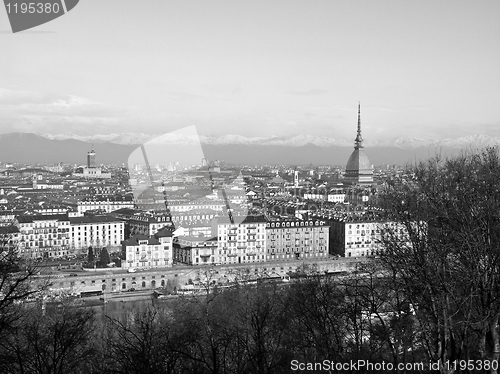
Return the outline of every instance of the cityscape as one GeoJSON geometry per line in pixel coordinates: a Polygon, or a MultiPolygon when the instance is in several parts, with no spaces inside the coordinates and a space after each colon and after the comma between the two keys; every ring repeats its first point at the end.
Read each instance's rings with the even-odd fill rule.
{"type": "MultiPolygon", "coordinates": [[[[455,262],[459,273],[445,268],[441,276],[451,277],[446,282],[462,282],[463,265],[457,256],[465,256],[466,267],[471,265],[467,252],[456,252],[463,232],[481,241],[478,246],[489,245],[482,262],[498,255],[497,226],[487,234],[473,224],[471,230],[448,220],[448,214],[458,214],[466,223],[471,212],[461,204],[478,198],[476,208],[490,210],[478,223],[499,224],[489,202],[496,197],[500,168],[500,154],[497,146],[440,161],[439,155],[412,166],[373,166],[364,143],[359,102],[353,149],[344,167],[327,165],[241,165],[203,157],[195,164],[181,152],[165,152],[163,143],[155,150],[154,139],[138,146],[121,166],[101,164],[93,145],[79,164],[60,163],[52,165],[3,163],[0,180],[0,237],[2,241],[2,320],[8,330],[16,325],[16,318],[50,339],[52,328],[59,335],[46,353],[57,354],[67,346],[84,354],[60,360],[64,371],[71,366],[106,373],[116,364],[122,372],[162,372],[159,355],[166,355],[175,372],[209,372],[214,365],[223,365],[223,371],[236,372],[239,363],[220,351],[208,360],[203,357],[214,343],[202,343],[204,339],[233,331],[225,344],[254,331],[257,316],[263,312],[272,322],[266,327],[273,336],[283,327],[287,333],[276,342],[262,337],[260,353],[252,353],[254,343],[240,347],[245,357],[241,372],[268,372],[348,370],[370,373],[375,371],[426,372],[457,369],[446,361],[424,362],[427,358],[420,341],[440,330],[420,331],[418,326],[412,327],[409,339],[396,338],[398,334],[432,315],[425,312],[434,294],[411,295],[428,281],[428,272],[446,247],[443,266],[455,262]],[[311,334],[329,329],[325,344],[343,328],[344,337],[331,348],[319,348],[322,357],[329,357],[339,349],[349,350],[349,363],[330,360],[310,361],[310,347],[300,354],[292,353],[301,342],[291,339],[294,323],[309,325],[318,312],[322,317],[313,331],[303,331],[298,339],[312,339],[311,334]],[[155,336],[146,347],[161,350],[149,356],[139,352],[144,327],[168,337],[155,336]],[[413,350],[409,356],[394,355],[392,363],[386,355],[394,348],[413,350]],[[379,354],[370,350],[352,360],[375,342],[384,345],[379,354]],[[274,343],[285,350],[277,355],[270,349],[274,343]],[[282,319],[282,313],[295,313],[292,320],[282,319]],[[109,360],[109,364],[98,364],[92,357],[109,360]],[[83,340],[70,340],[73,333],[83,340]],[[99,346],[101,354],[90,353],[99,346]],[[248,325],[238,319],[249,318],[248,325]],[[229,318],[229,326],[220,323],[229,318]],[[138,342],[127,341],[134,336],[138,342]]],[[[7,329],[7,342],[1,346],[8,358],[13,349],[35,349],[38,343],[13,343],[7,329]]],[[[27,364],[39,373],[40,365],[23,357],[0,363],[5,369],[27,364]]],[[[193,136],[189,156],[203,154],[201,143],[193,136]]],[[[496,360],[477,361],[474,367],[494,371],[496,360]]],[[[496,277],[491,267],[478,277],[496,277]]],[[[485,287],[486,296],[495,292],[495,287],[485,287]]],[[[190,134],[194,128],[180,130],[190,134]]]]}
{"type": "Polygon", "coordinates": [[[500,2],[496,1],[305,1],[95,0],[5,0],[0,13],[0,354],[0,374],[283,374],[296,373],[499,374],[500,352],[500,50],[498,46],[500,2]]]}
{"type": "MultiPolygon", "coordinates": [[[[316,265],[318,261],[325,272],[347,268],[377,253],[382,219],[378,213],[377,192],[390,178],[407,177],[402,167],[389,166],[375,170],[364,149],[361,120],[361,106],[358,104],[358,117],[353,151],[344,167],[301,165],[264,165],[258,166],[232,165],[225,161],[201,159],[199,164],[183,165],[176,163],[145,165],[129,163],[128,167],[98,164],[98,153],[91,149],[82,157],[83,165],[58,164],[47,166],[5,164],[2,174],[1,195],[1,218],[3,241],[18,251],[20,258],[39,263],[63,276],[50,289],[55,293],[65,292],[76,295],[97,292],[107,295],[132,290],[149,290],[182,279],[173,292],[193,285],[193,279],[181,277],[187,265],[201,270],[205,266],[231,270],[232,266],[249,265],[259,279],[261,272],[285,279],[288,273],[305,264],[316,265]],[[107,252],[105,264],[98,262],[102,251],[107,252]],[[137,282],[135,275],[126,274],[141,271],[142,282],[137,282]],[[154,281],[163,270],[162,281],[154,281]],[[171,271],[181,266],[182,271],[171,271]]],[[[221,270],[219,282],[227,275],[221,270]]]]}

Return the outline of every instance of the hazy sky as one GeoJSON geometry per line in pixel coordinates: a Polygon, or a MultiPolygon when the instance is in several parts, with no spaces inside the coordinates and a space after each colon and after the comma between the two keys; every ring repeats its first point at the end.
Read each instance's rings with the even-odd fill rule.
{"type": "Polygon", "coordinates": [[[379,139],[409,136],[432,139],[480,134],[500,136],[500,1],[427,1],[245,0],[82,0],[73,10],[56,20],[25,32],[11,34],[5,9],[0,9],[0,132],[74,133],[83,135],[128,132],[161,133],[196,124],[199,133],[206,135],[236,134],[254,136],[305,134],[338,138],[355,138],[357,105],[361,101],[364,139],[379,139]]]}

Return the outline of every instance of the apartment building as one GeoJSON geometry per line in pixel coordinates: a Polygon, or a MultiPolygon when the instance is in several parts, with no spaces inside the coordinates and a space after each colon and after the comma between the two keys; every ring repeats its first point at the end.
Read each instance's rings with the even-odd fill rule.
{"type": "Polygon", "coordinates": [[[172,219],[171,215],[167,212],[154,212],[156,213],[142,212],[144,213],[135,214],[131,216],[127,221],[128,227],[129,225],[130,236],[138,235],[139,234],[148,236],[152,236],[162,229],[166,227],[173,227],[171,218],[172,219]]]}
{"type": "Polygon", "coordinates": [[[141,234],[136,235],[122,242],[122,269],[139,269],[165,267],[170,267],[173,263],[173,249],[172,232],[166,228],[153,235],[149,236],[141,234]]]}
{"type": "Polygon", "coordinates": [[[122,208],[127,208],[134,209],[134,202],[127,200],[121,200],[99,199],[94,200],[88,200],[78,201],[74,203],[67,204],[72,207],[74,211],[79,212],[77,213],[82,214],[87,211],[100,210],[104,211],[107,213],[109,213],[122,208]]]}
{"type": "Polygon", "coordinates": [[[199,237],[181,236],[174,238],[173,247],[173,253],[174,263],[181,263],[189,265],[215,265],[220,256],[216,255],[218,252],[218,244],[216,238],[211,238],[207,240],[199,237]]]}
{"type": "Polygon", "coordinates": [[[175,224],[180,223],[197,221],[206,220],[210,220],[216,216],[217,211],[210,209],[191,209],[191,210],[179,212],[172,213],[172,220],[175,224]]]}
{"type": "Polygon", "coordinates": [[[319,220],[283,220],[279,221],[266,222],[266,244],[268,260],[313,259],[319,259],[328,258],[329,254],[329,227],[326,222],[319,220]]]}
{"type": "Polygon", "coordinates": [[[125,222],[126,238],[141,234],[141,235],[152,236],[165,227],[172,227],[171,215],[167,211],[151,212],[145,212],[141,210],[126,208],[122,208],[111,213],[111,216],[115,217],[115,218],[125,222]]]}
{"type": "Polygon", "coordinates": [[[123,221],[107,215],[95,216],[73,217],[69,217],[70,231],[69,244],[73,250],[83,252],[89,247],[111,247],[111,249],[120,248],[121,243],[124,239],[124,223],[123,221]]]}
{"type": "Polygon", "coordinates": [[[207,197],[203,199],[198,199],[194,201],[186,202],[175,202],[169,203],[169,208],[172,214],[190,211],[194,209],[199,210],[212,210],[218,212],[222,212],[226,207],[226,203],[222,201],[208,199],[207,197]]]}
{"type": "Polygon", "coordinates": [[[266,220],[264,216],[248,216],[246,217],[234,217],[232,223],[230,217],[215,217],[212,222],[212,235],[218,239],[217,250],[214,255],[216,263],[227,264],[264,262],[267,260],[266,247],[266,220]]]}
{"type": "Polygon", "coordinates": [[[361,216],[353,216],[338,220],[332,220],[330,224],[332,232],[331,239],[331,252],[346,257],[362,257],[376,255],[381,248],[380,241],[382,230],[386,227],[394,228],[395,223],[389,222],[383,222],[379,220],[361,216]]]}
{"type": "Polygon", "coordinates": [[[178,236],[187,236],[199,238],[205,238],[205,240],[212,237],[212,220],[201,220],[197,221],[181,221],[175,223],[176,233],[178,233],[178,236]]]}
{"type": "Polygon", "coordinates": [[[19,256],[26,258],[33,259],[54,258],[72,254],[74,252],[70,245],[70,220],[67,215],[61,214],[55,215],[19,215],[14,220],[14,224],[19,230],[19,256]]]}

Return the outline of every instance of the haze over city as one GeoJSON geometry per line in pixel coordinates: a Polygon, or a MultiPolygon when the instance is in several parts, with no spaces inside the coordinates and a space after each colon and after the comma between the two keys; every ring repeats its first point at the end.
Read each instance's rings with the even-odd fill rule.
{"type": "Polygon", "coordinates": [[[5,12],[0,12],[0,43],[2,50],[0,65],[0,133],[29,132],[44,134],[91,135],[129,132],[133,133],[160,134],[194,124],[204,136],[242,135],[248,137],[306,135],[354,139],[358,104],[361,100],[363,135],[367,141],[412,137],[435,140],[473,135],[499,136],[500,109],[497,103],[500,92],[499,62],[500,52],[497,46],[499,3],[494,1],[475,3],[462,1],[420,2],[374,1],[339,2],[335,1],[222,1],[216,2],[174,1],[86,0],[65,16],[31,30],[12,35],[5,12]]]}

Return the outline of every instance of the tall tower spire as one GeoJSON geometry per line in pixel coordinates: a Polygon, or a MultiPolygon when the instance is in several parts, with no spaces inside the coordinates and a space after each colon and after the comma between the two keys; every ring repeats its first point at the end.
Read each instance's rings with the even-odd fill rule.
{"type": "Polygon", "coordinates": [[[344,183],[350,185],[361,185],[361,186],[373,184],[373,169],[367,156],[363,148],[363,139],[361,133],[361,126],[360,103],[358,103],[358,114],[357,135],[355,139],[354,151],[352,153],[346,165],[344,177],[344,183]]]}
{"type": "Polygon", "coordinates": [[[358,116],[357,131],[357,135],[355,139],[355,149],[362,149],[363,147],[362,141],[363,143],[363,141],[361,133],[361,128],[360,109],[360,102],[358,102],[358,116]]]}

